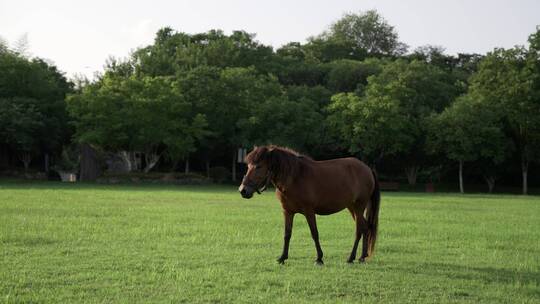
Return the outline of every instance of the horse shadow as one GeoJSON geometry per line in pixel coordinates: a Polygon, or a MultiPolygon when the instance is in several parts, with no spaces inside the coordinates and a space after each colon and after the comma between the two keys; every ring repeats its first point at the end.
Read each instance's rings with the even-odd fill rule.
{"type": "MultiPolygon", "coordinates": [[[[394,268],[399,270],[438,277],[445,277],[452,280],[479,281],[485,284],[499,284],[512,285],[518,283],[523,286],[540,286],[540,271],[520,269],[512,269],[498,268],[495,266],[469,266],[438,262],[439,263],[418,263],[406,266],[398,266],[394,268]]],[[[534,296],[540,296],[540,289],[536,288],[533,292],[534,296]]]]}

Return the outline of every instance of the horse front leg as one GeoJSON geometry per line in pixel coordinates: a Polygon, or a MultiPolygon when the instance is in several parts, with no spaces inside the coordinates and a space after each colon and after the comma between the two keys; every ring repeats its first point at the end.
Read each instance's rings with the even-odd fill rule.
{"type": "Polygon", "coordinates": [[[323,257],[323,253],[320,244],[318,231],[316,223],[316,218],[315,213],[311,211],[312,212],[306,212],[305,215],[307,221],[310,228],[311,234],[314,241],[317,252],[317,256],[316,263],[318,265],[322,265],[324,264],[322,259],[323,257]]]}
{"type": "Polygon", "coordinates": [[[293,225],[294,213],[288,212],[287,210],[283,210],[284,220],[284,241],[283,250],[281,255],[278,259],[277,262],[280,264],[284,264],[285,259],[288,259],[289,244],[291,238],[293,225]]]}

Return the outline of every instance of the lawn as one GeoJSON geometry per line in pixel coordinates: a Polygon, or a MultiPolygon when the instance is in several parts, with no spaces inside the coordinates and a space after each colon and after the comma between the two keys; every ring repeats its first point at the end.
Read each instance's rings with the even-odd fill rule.
{"type": "Polygon", "coordinates": [[[383,193],[380,218],[380,234],[374,258],[365,264],[347,264],[346,260],[352,246],[354,225],[348,212],[318,218],[320,237],[325,256],[325,267],[314,266],[315,252],[305,219],[299,215],[295,219],[289,259],[283,267],[275,262],[282,248],[282,219],[280,207],[273,193],[269,191],[250,200],[243,200],[232,186],[134,186],[43,183],[0,182],[0,302],[11,303],[146,303],[150,302],[171,303],[262,303],[266,302],[299,303],[540,303],[540,197],[531,196],[383,193]]]}

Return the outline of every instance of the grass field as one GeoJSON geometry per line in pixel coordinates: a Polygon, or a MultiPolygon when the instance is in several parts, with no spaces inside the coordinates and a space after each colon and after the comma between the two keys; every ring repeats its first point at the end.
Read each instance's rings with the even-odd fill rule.
{"type": "Polygon", "coordinates": [[[77,184],[0,182],[0,303],[132,303],[136,302],[187,303],[258,303],[273,302],[296,303],[540,303],[540,197],[437,194],[383,193],[380,222],[380,235],[375,257],[367,263],[350,265],[345,262],[352,245],[354,226],[348,212],[317,218],[326,266],[314,266],[315,251],[305,219],[299,215],[295,219],[289,259],[283,267],[274,262],[282,248],[282,220],[280,207],[273,193],[268,192],[249,201],[241,199],[233,187],[215,186],[111,186],[77,184]]]}

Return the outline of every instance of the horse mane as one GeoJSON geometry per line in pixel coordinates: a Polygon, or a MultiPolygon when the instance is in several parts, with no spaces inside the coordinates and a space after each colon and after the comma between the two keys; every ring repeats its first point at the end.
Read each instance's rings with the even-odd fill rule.
{"type": "Polygon", "coordinates": [[[273,145],[265,146],[257,147],[246,156],[246,161],[249,163],[253,163],[266,162],[271,171],[275,180],[285,184],[288,184],[293,179],[299,177],[302,173],[302,160],[312,160],[309,156],[305,156],[290,148],[273,145]]]}

